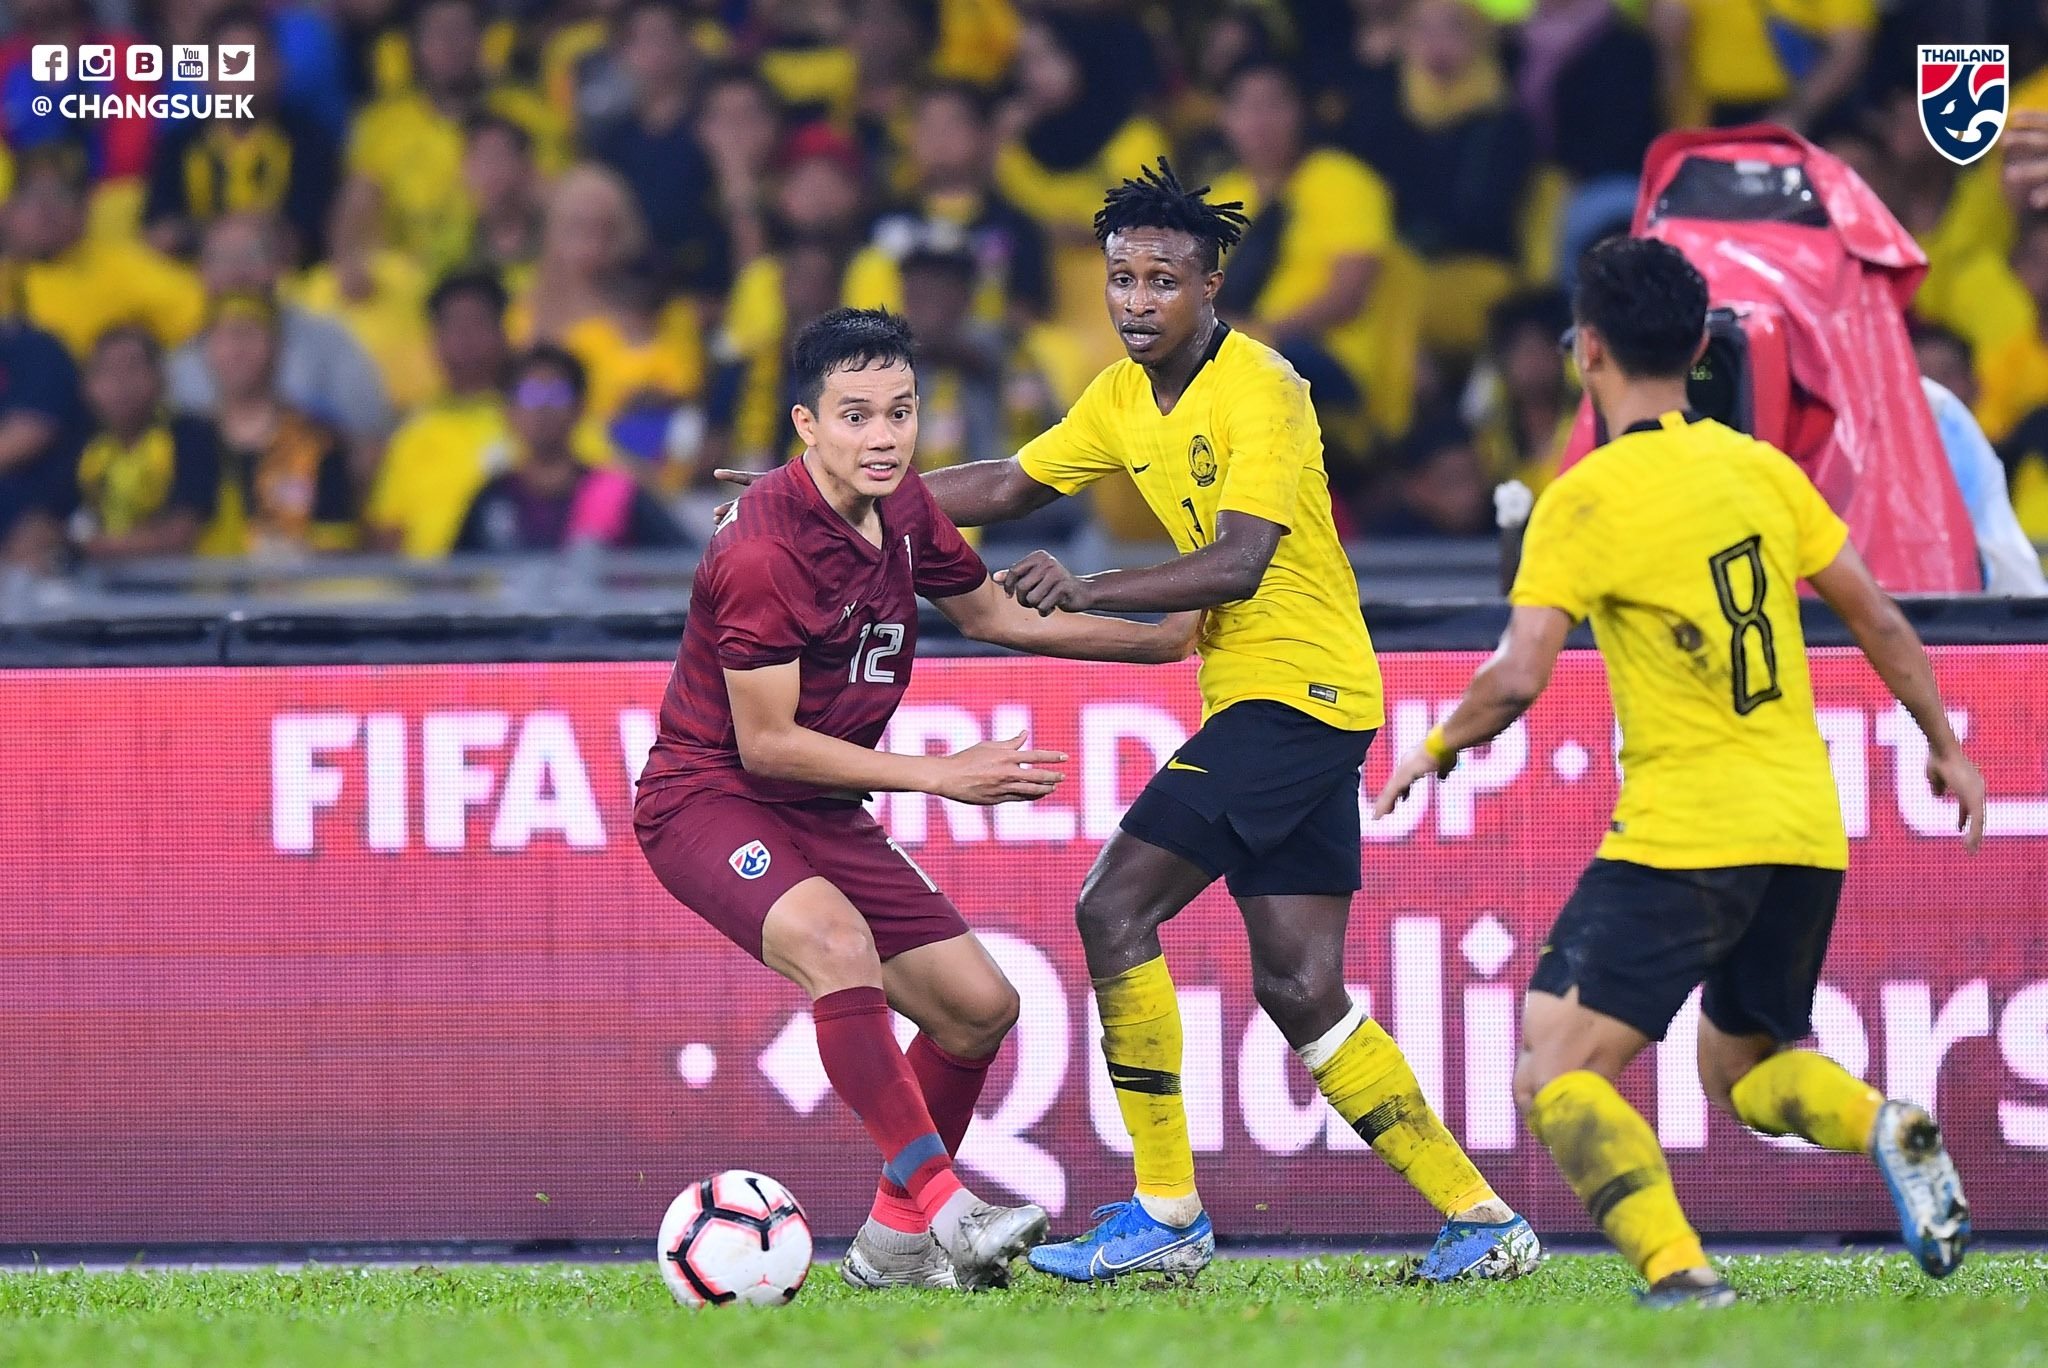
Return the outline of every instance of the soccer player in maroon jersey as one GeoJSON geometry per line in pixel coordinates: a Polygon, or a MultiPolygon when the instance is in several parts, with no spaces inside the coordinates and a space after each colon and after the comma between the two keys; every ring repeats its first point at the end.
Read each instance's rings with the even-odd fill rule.
{"type": "Polygon", "coordinates": [[[861,806],[873,791],[920,791],[979,805],[1040,799],[1061,782],[1064,754],[1024,748],[1022,735],[938,757],[889,754],[874,749],[906,688],[916,644],[918,595],[928,598],[970,638],[1066,657],[1155,663],[1183,658],[1193,647],[1198,614],[1177,614],[1156,625],[1085,614],[1042,615],[1005,595],[911,469],[918,424],[911,333],[901,320],[882,311],[839,309],[802,330],[792,349],[793,422],[806,447],[802,457],[760,478],[720,521],[698,570],[678,659],[662,705],[659,735],[639,782],[635,821],[642,848],[663,886],[727,937],[810,994],[820,1056],[833,1088],[861,1119],[885,1161],[874,1208],[841,1268],[849,1284],[980,1287],[1004,1280],[1009,1260],[1044,1237],[1048,1217],[1038,1206],[990,1206],[963,1188],[950,1160],[970,1122],[987,1068],[1017,1016],[1018,996],[953,905],[861,806]],[[891,1006],[920,1027],[906,1055],[893,1041],[891,1006]]]}

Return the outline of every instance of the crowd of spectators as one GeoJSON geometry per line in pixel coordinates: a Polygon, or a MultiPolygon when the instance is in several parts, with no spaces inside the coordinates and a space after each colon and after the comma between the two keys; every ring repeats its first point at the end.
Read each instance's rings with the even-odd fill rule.
{"type": "MultiPolygon", "coordinates": [[[[1666,127],[1767,118],[1802,131],[1853,164],[1925,247],[1933,265],[1915,310],[1924,366],[1972,407],[2001,455],[2025,531],[2048,543],[2048,217],[2026,219],[1998,192],[1996,156],[1961,172],[1934,152],[1917,125],[1915,41],[2011,41],[2014,107],[2048,106],[2048,2],[2013,0],[787,0],[9,0],[0,41],[0,536],[8,561],[44,568],[144,554],[293,557],[362,549],[431,559],[459,551],[688,545],[705,534],[715,465],[768,466],[791,451],[783,347],[797,326],[836,304],[883,305],[907,314],[920,339],[921,465],[1003,456],[1055,419],[1120,347],[1104,319],[1092,218],[1105,188],[1160,154],[1252,215],[1217,302],[1224,318],[1282,350],[1314,388],[1343,528],[1351,535],[1464,536],[1490,529],[1492,486],[1511,477],[1541,489],[1579,402],[1557,343],[1577,252],[1628,222],[1645,147],[1666,127]],[[255,79],[209,88],[251,98],[252,120],[70,122],[32,98],[61,95],[30,68],[36,44],[251,44],[255,79]]],[[[1162,535],[1127,483],[1104,482],[1072,519],[1117,542],[1162,535]]]]}

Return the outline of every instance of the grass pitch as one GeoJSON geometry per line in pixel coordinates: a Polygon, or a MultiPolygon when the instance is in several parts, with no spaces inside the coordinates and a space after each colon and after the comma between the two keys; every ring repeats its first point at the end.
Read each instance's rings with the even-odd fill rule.
{"type": "Polygon", "coordinates": [[[1650,1314],[1633,1306],[1631,1273],[1613,1256],[1560,1256],[1517,1284],[1427,1288],[1401,1284],[1396,1260],[1353,1257],[1220,1260],[1191,1287],[1129,1280],[1112,1288],[1072,1287],[1021,1272],[1015,1288],[974,1297],[922,1292],[853,1295],[821,1264],[794,1306],[773,1311],[686,1313],[673,1304],[650,1264],[104,1273],[53,1271],[0,1275],[0,1364],[159,1365],[475,1366],[680,1364],[727,1368],[756,1364],[1058,1365],[1073,1368],[1373,1365],[1377,1368],[1504,1363],[1625,1365],[1847,1364],[1923,1361],[1994,1365],[2048,1364],[2048,1255],[1976,1256],[1947,1283],[1933,1284],[1903,1257],[1789,1254],[1723,1259],[1724,1272],[1748,1299],[1732,1311],[1650,1314]]]}

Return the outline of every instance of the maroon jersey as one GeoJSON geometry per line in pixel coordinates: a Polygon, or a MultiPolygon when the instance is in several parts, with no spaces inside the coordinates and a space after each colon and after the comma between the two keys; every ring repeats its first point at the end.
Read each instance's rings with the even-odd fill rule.
{"type": "Polygon", "coordinates": [[[698,568],[677,663],[664,698],[658,737],[640,779],[641,790],[686,783],[780,803],[822,797],[816,786],[751,775],[742,769],[724,672],[799,662],[801,690],[795,721],[806,728],[870,748],[877,744],[906,689],[917,640],[917,596],[946,597],[973,590],[988,576],[980,558],[940,510],[914,471],[880,504],[881,546],[870,544],[824,498],[800,459],[756,480],[718,527],[698,568]]]}

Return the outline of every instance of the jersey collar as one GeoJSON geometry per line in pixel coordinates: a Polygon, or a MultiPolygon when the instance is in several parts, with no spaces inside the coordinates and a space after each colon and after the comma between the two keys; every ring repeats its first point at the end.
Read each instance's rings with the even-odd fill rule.
{"type": "Polygon", "coordinates": [[[877,513],[881,528],[881,542],[879,546],[863,537],[824,496],[809,468],[799,455],[791,461],[797,468],[795,476],[806,500],[821,517],[868,559],[879,559],[889,540],[890,530],[882,505],[884,500],[877,500],[877,513]]]}
{"type": "Polygon", "coordinates": [[[1622,435],[1660,431],[1680,425],[1689,425],[1702,421],[1705,415],[1688,408],[1683,410],[1672,410],[1653,419],[1640,420],[1624,429],[1622,435]]]}
{"type": "Polygon", "coordinates": [[[1218,356],[1227,336],[1232,331],[1226,322],[1219,318],[1210,342],[1198,367],[1196,374],[1200,374],[1203,369],[1218,356]]]}

